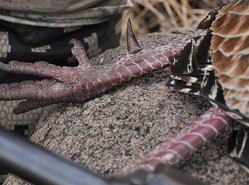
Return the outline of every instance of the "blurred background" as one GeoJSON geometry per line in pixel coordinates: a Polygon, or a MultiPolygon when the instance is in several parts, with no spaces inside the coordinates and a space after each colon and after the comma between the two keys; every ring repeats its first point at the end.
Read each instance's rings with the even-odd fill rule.
{"type": "Polygon", "coordinates": [[[232,0],[217,0],[213,1],[207,0],[130,0],[134,3],[134,7],[128,10],[125,15],[122,33],[122,41],[126,36],[126,20],[131,17],[134,31],[136,36],[154,32],[160,32],[178,28],[181,27],[192,27],[197,25],[207,14],[211,10],[220,6],[225,3],[226,3],[232,0]]]}

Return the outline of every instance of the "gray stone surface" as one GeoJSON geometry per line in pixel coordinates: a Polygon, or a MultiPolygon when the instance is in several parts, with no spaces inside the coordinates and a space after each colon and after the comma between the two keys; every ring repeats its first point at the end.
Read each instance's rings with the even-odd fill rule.
{"type": "MultiPolygon", "coordinates": [[[[105,176],[109,176],[124,167],[125,165],[138,157],[178,131],[211,106],[204,98],[172,92],[165,85],[168,78],[169,70],[161,70],[137,79],[116,88],[115,89],[84,103],[72,104],[62,104],[49,107],[38,123],[36,131],[31,138],[32,141],[41,145],[52,151],[85,167],[95,172],[105,176]]],[[[191,156],[191,158],[176,166],[182,171],[208,184],[249,184],[248,174],[237,164],[232,161],[226,154],[229,132],[224,135],[219,137],[213,142],[208,144],[200,151],[191,156]]],[[[173,41],[192,33],[186,30],[182,35],[179,32],[150,34],[142,38],[142,46],[150,48],[173,41]]],[[[104,53],[95,60],[98,61],[105,55],[105,59],[116,58],[112,56],[120,53],[125,54],[125,45],[122,45],[119,49],[111,50],[112,55],[104,53]]],[[[10,174],[4,184],[6,185],[21,184],[26,184],[26,182],[10,174]]]]}

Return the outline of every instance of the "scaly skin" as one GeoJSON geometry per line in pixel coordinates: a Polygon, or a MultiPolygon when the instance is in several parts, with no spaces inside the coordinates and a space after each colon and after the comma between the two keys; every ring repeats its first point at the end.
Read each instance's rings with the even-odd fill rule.
{"type": "MultiPolygon", "coordinates": [[[[0,63],[0,68],[13,73],[26,74],[33,74],[38,76],[47,77],[47,79],[37,82],[33,82],[29,81],[18,84],[4,84],[0,85],[0,100],[23,100],[14,111],[14,113],[20,113],[29,111],[36,108],[63,102],[75,102],[84,101],[91,97],[93,97],[110,89],[114,86],[130,80],[135,77],[169,66],[169,57],[173,57],[180,53],[188,43],[194,43],[193,38],[188,38],[175,43],[154,49],[142,50],[134,38],[128,38],[128,48],[129,54],[119,60],[115,63],[101,66],[92,65],[87,57],[84,49],[78,41],[72,39],[71,43],[74,44],[72,52],[80,64],[76,67],[61,67],[43,62],[37,62],[33,64],[12,61],[7,64],[0,63]]],[[[185,159],[194,151],[202,147],[207,141],[211,141],[219,134],[224,132],[234,121],[218,108],[212,109],[205,113],[188,126],[181,132],[157,147],[155,150],[153,150],[142,159],[124,169],[123,173],[129,172],[134,169],[141,168],[148,170],[153,170],[156,165],[160,162],[171,164],[175,164],[181,159],[185,159]]],[[[133,37],[133,35],[129,30],[127,35],[133,37]]],[[[195,39],[203,35],[198,35],[195,39]]]]}
{"type": "Polygon", "coordinates": [[[71,41],[74,45],[72,52],[79,62],[79,65],[75,67],[62,67],[44,62],[27,63],[23,62],[11,61],[7,64],[1,63],[0,68],[8,71],[12,73],[27,74],[31,74],[49,78],[39,82],[25,81],[21,83],[5,84],[0,85],[0,100],[23,100],[14,111],[15,114],[26,112],[41,107],[57,103],[68,102],[76,102],[83,101],[102,93],[116,85],[122,84],[123,82],[128,81],[135,77],[138,77],[142,75],[168,66],[169,64],[168,58],[179,53],[187,43],[191,42],[191,39],[187,39],[182,41],[151,50],[144,50],[136,54],[130,54],[115,63],[103,66],[92,65],[86,55],[84,48],[78,41],[74,40],[71,41]]]}
{"type": "Polygon", "coordinates": [[[180,160],[184,160],[188,157],[195,151],[201,148],[206,143],[211,141],[231,127],[234,126],[234,120],[225,114],[222,110],[218,108],[212,107],[207,111],[193,121],[179,132],[164,141],[156,147],[148,152],[142,157],[133,161],[115,175],[125,175],[133,172],[138,169],[142,169],[149,172],[154,170],[159,163],[164,163],[170,165],[177,164],[180,160]]]}

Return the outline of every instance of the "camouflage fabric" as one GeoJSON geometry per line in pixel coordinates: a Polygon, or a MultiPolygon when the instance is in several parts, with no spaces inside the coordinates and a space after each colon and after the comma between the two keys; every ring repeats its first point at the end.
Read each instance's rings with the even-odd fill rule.
{"type": "Polygon", "coordinates": [[[51,27],[62,27],[77,26],[97,24],[109,20],[119,14],[122,14],[123,11],[132,6],[131,0],[65,0],[61,1],[55,0],[14,0],[7,1],[3,0],[0,0],[0,19],[11,22],[31,25],[51,27]]]}

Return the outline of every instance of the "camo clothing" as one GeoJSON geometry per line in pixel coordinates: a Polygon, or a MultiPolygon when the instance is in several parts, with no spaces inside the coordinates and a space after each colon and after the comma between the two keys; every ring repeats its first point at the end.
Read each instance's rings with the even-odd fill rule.
{"type": "Polygon", "coordinates": [[[111,19],[117,15],[124,13],[122,12],[133,5],[129,0],[65,0],[61,1],[55,0],[10,0],[8,1],[4,0],[0,0],[0,19],[10,22],[32,25],[40,26],[53,27],[65,27],[74,26],[91,25],[100,23],[111,19]]]}
{"type": "MultiPolygon", "coordinates": [[[[123,11],[131,6],[130,0],[66,0],[62,1],[52,0],[33,0],[35,1],[24,0],[6,1],[0,0],[0,61],[7,63],[11,60],[26,61],[26,62],[45,61],[62,66],[76,66],[77,62],[71,51],[72,46],[68,44],[71,39],[76,38],[83,44],[90,58],[95,56],[107,49],[115,47],[119,45],[121,32],[122,16],[123,11]]],[[[13,108],[17,106],[18,101],[0,101],[0,126],[10,130],[16,131],[23,135],[29,136],[34,130],[35,125],[44,109],[39,109],[22,114],[16,115],[12,114],[13,108]]],[[[20,82],[26,80],[40,80],[41,78],[30,75],[20,75],[8,73],[0,70],[0,83],[7,83],[20,82]]],[[[0,185],[1,183],[1,175],[0,177],[0,185]]]]}

